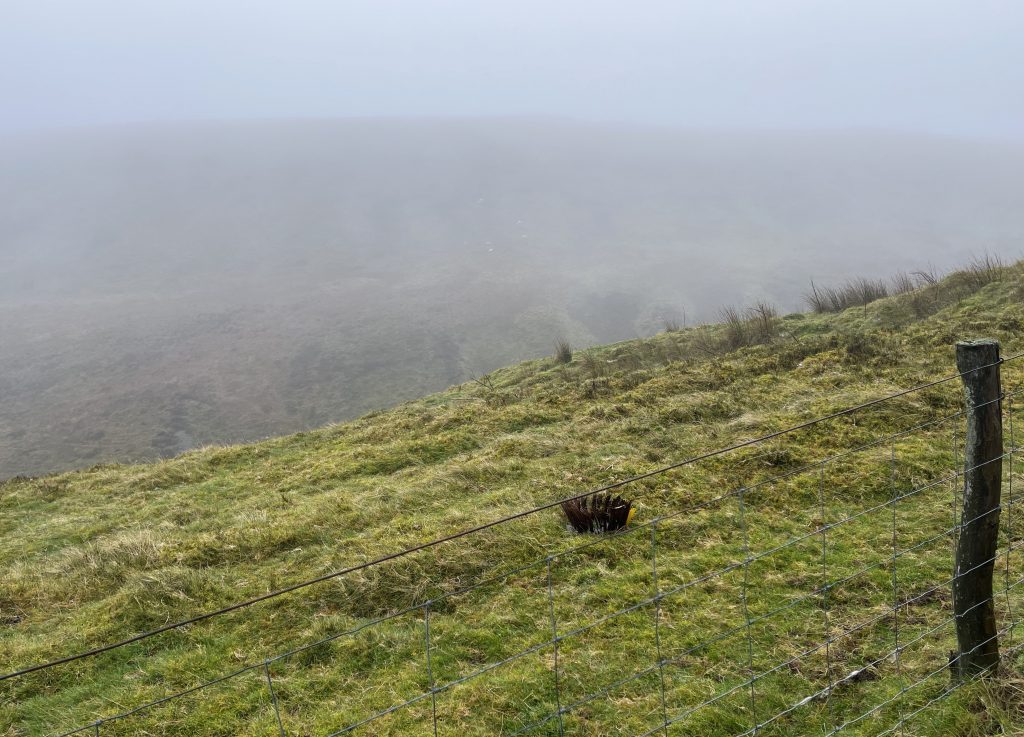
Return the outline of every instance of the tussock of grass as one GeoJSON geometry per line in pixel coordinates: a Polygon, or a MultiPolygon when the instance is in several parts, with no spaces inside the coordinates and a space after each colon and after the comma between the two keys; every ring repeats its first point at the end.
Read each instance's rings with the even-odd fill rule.
{"type": "Polygon", "coordinates": [[[555,358],[558,363],[567,364],[572,361],[573,354],[573,350],[570,344],[567,340],[558,340],[555,345],[555,358]]]}
{"type": "MultiPolygon", "coordinates": [[[[206,448],[157,464],[102,467],[48,478],[11,480],[0,488],[0,666],[4,671],[83,649],[219,606],[865,400],[953,370],[952,340],[983,334],[1003,339],[1006,354],[1020,349],[1022,267],[981,265],[849,311],[779,317],[769,308],[735,315],[745,336],[738,346],[730,321],[577,352],[570,362],[532,361],[353,422],[246,446],[206,448]]],[[[394,618],[273,663],[272,675],[288,734],[324,734],[425,691],[424,610],[404,611],[430,600],[434,683],[454,681],[545,640],[551,629],[545,556],[553,555],[551,597],[561,634],[652,596],[652,530],[644,526],[570,553],[581,541],[555,510],[112,653],[0,685],[0,735],[23,737],[78,725],[385,617],[394,618]]],[[[728,735],[780,711],[893,648],[892,617],[839,636],[892,607],[892,509],[886,508],[829,531],[825,552],[829,578],[838,580],[874,563],[876,568],[829,591],[827,614],[832,647],[803,654],[825,638],[825,601],[812,593],[823,581],[821,536],[812,536],[750,566],[749,614],[755,618],[793,602],[791,609],[762,621],[747,634],[727,634],[742,622],[742,568],[664,596],[657,611],[648,604],[561,642],[559,656],[563,706],[649,667],[657,659],[653,623],[658,618],[668,709],[678,735],[728,735]],[[749,645],[755,673],[794,661],[758,681],[754,711],[745,688],[685,717],[687,709],[750,678],[749,645]]],[[[802,466],[959,408],[959,388],[951,383],[791,436],[632,485],[640,525],[747,486],[745,515],[751,552],[764,551],[892,498],[893,488],[912,489],[948,472],[954,463],[951,426],[943,424],[804,473],[802,466]]],[[[438,694],[437,715],[446,733],[505,735],[555,710],[553,648],[545,648],[438,694]]],[[[258,671],[105,727],[103,734],[212,735],[277,733],[264,676],[258,671]]],[[[734,499],[662,521],[654,530],[660,591],[668,591],[744,558],[739,510],[734,499]]],[[[763,730],[764,734],[817,734],[892,697],[943,663],[952,637],[948,626],[906,649],[899,664],[880,662],[877,679],[849,684],[763,730]]],[[[658,669],[564,714],[565,734],[639,734],[662,719],[658,669]]],[[[949,618],[948,595],[928,592],[950,575],[949,540],[901,556],[896,569],[902,643],[949,618]]],[[[971,688],[933,706],[910,725],[908,735],[1011,733],[1024,727],[1015,701],[971,688]]],[[[950,524],[951,488],[945,484],[897,505],[898,545],[909,550],[950,524]]],[[[873,734],[946,688],[943,672],[849,729],[849,734],[873,734]]],[[[382,719],[364,734],[419,735],[430,729],[430,699],[382,719]]],[[[1024,369],[1008,363],[1003,384],[1014,387],[1024,369]]],[[[1012,556],[1010,574],[1024,575],[1024,557],[1012,556]]],[[[547,722],[536,734],[557,734],[557,722],[547,722]]]]}

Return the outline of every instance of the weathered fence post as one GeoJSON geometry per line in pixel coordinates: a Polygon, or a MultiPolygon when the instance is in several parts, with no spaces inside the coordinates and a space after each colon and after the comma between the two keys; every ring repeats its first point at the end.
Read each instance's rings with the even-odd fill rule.
{"type": "Polygon", "coordinates": [[[998,535],[1003,452],[999,344],[996,340],[977,340],[956,343],[956,363],[963,380],[967,420],[965,442],[963,501],[959,539],[956,548],[955,576],[953,584],[953,600],[958,646],[953,663],[955,676],[961,678],[996,671],[999,655],[993,596],[993,577],[998,535]]]}

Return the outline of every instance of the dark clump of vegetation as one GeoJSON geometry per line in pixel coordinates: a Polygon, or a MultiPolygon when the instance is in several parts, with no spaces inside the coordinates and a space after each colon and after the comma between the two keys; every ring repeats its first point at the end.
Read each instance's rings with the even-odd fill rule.
{"type": "Polygon", "coordinates": [[[770,343],[778,336],[778,312],[774,305],[764,302],[759,302],[747,310],[747,319],[748,331],[753,343],[758,344],[770,343]]]}
{"type": "Polygon", "coordinates": [[[1006,263],[998,256],[987,252],[973,258],[962,272],[966,281],[972,292],[1001,279],[1007,270],[1006,263]]]}
{"type": "Polygon", "coordinates": [[[561,506],[566,517],[573,528],[579,533],[602,533],[613,532],[627,526],[633,514],[632,502],[625,500],[620,496],[606,493],[589,495],[579,499],[573,499],[563,502],[561,506]]]}
{"type": "Polygon", "coordinates": [[[698,337],[697,348],[706,354],[713,355],[736,350],[740,348],[771,343],[779,336],[779,320],[777,308],[766,302],[760,302],[749,308],[741,309],[731,306],[723,308],[719,314],[722,330],[715,332],[705,332],[698,337]]]}
{"type": "Polygon", "coordinates": [[[686,326],[686,314],[685,310],[678,312],[673,309],[665,311],[662,315],[662,323],[664,332],[673,333],[682,331],[686,326]]]}
{"type": "Polygon", "coordinates": [[[820,314],[841,312],[852,307],[861,307],[884,298],[907,295],[909,305],[915,317],[922,318],[977,291],[988,284],[1001,280],[1009,268],[999,256],[987,252],[973,258],[965,268],[951,272],[947,278],[942,278],[933,267],[908,273],[899,272],[889,280],[867,278],[863,277],[852,279],[837,287],[820,287],[812,282],[810,292],[805,295],[805,301],[812,311],[820,314]]]}
{"type": "Polygon", "coordinates": [[[567,364],[571,362],[573,357],[573,350],[571,344],[566,340],[562,339],[557,341],[555,345],[555,357],[558,363],[567,364]]]}
{"type": "MultiPolygon", "coordinates": [[[[805,296],[805,300],[814,312],[821,313],[836,313],[852,307],[867,305],[871,302],[890,296],[892,291],[887,283],[883,280],[877,280],[862,277],[846,281],[843,285],[836,287],[819,287],[812,282],[811,287],[811,292],[805,296]]],[[[906,275],[901,275],[900,280],[897,284],[905,283],[906,275]]]]}
{"type": "Polygon", "coordinates": [[[732,306],[727,306],[721,310],[720,315],[722,323],[725,329],[723,342],[727,348],[737,348],[748,344],[749,338],[746,319],[740,310],[732,306]]]}

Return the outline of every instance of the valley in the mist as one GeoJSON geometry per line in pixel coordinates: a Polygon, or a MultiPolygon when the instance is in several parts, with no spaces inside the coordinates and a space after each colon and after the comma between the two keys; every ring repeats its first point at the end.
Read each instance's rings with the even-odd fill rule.
{"type": "Polygon", "coordinates": [[[809,285],[932,265],[941,271],[982,250],[1017,258],[1024,233],[1024,149],[1008,145],[891,134],[702,133],[590,125],[565,121],[481,120],[450,121],[383,120],[143,126],[11,136],[0,140],[0,388],[0,477],[175,454],[197,445],[253,439],[343,420],[470,379],[505,364],[549,353],[562,337],[579,346],[657,332],[668,322],[711,320],[722,306],[766,299],[786,310],[797,309],[809,285]]]}

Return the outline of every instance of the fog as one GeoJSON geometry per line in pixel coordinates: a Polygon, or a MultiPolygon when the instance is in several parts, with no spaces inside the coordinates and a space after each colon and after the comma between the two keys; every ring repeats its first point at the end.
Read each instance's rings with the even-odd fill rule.
{"type": "Polygon", "coordinates": [[[517,0],[511,3],[470,0],[175,0],[4,0],[0,37],[0,127],[19,130],[149,120],[380,116],[552,115],[684,126],[805,129],[867,127],[1019,139],[1024,129],[1024,95],[1020,94],[1024,54],[1024,6],[1013,0],[917,0],[856,2],[707,0],[517,0]]]}
{"type": "Polygon", "coordinates": [[[438,390],[515,361],[550,354],[559,338],[580,346],[651,334],[671,320],[712,321],[723,306],[765,300],[794,311],[809,285],[925,267],[950,268],[985,250],[1013,259],[1024,252],[1024,96],[1020,95],[1022,9],[1015,3],[773,3],[449,2],[74,2],[6,0],[0,40],[0,477],[171,455],[202,444],[239,441],[315,427],[438,390]]]}
{"type": "Polygon", "coordinates": [[[0,274],[0,388],[0,470],[13,474],[168,455],[205,443],[242,440],[322,425],[463,381],[510,362],[549,354],[560,337],[582,346],[657,332],[668,319],[713,320],[720,306],[766,300],[796,310],[812,278],[821,284],[929,265],[947,269],[982,251],[1020,256],[1024,208],[1024,149],[1010,145],[902,135],[702,133],[545,120],[380,121],[147,125],[9,137],[0,149],[0,231],[5,267],[0,274]]]}

